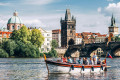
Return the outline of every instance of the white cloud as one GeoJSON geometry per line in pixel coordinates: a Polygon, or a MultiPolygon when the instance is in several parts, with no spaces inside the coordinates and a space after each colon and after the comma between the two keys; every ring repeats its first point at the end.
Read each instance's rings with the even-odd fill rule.
{"type": "Polygon", "coordinates": [[[100,7],[96,10],[99,12],[101,12],[102,8],[100,7]]]}
{"type": "Polygon", "coordinates": [[[77,32],[87,32],[85,31],[94,32],[98,32],[107,34],[108,32],[107,33],[108,29],[108,28],[110,24],[110,18],[101,14],[92,14],[94,15],[88,14],[79,14],[75,17],[77,17],[77,24],[76,28],[77,32]]]}
{"type": "Polygon", "coordinates": [[[115,1],[113,0],[106,0],[109,1],[115,1]]]}
{"type": "Polygon", "coordinates": [[[109,5],[108,6],[104,8],[104,13],[110,14],[113,13],[117,15],[120,15],[120,2],[116,3],[109,3],[109,5]]]}
{"type": "Polygon", "coordinates": [[[5,6],[10,4],[8,3],[1,3],[0,1],[0,6],[5,6]]]}
{"type": "Polygon", "coordinates": [[[22,1],[26,4],[37,5],[42,5],[49,4],[55,1],[56,0],[24,0],[22,1]]]}

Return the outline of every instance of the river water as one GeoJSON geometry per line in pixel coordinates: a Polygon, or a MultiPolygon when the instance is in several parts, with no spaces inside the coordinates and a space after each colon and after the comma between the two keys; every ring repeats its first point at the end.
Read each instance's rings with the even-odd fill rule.
{"type": "Polygon", "coordinates": [[[80,74],[82,73],[76,74],[50,74],[48,75],[46,67],[44,60],[45,59],[35,58],[36,59],[28,58],[0,58],[0,80],[120,80],[120,58],[116,58],[112,59],[108,58],[107,61],[107,65],[111,66],[111,68],[108,68],[108,71],[103,73],[95,73],[89,74],[91,73],[85,74],[80,74]]]}

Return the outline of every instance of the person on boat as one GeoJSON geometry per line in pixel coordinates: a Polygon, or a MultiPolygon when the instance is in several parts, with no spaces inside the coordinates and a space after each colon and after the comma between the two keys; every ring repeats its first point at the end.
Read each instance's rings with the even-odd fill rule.
{"type": "Polygon", "coordinates": [[[93,58],[93,65],[97,65],[97,62],[95,58],[93,58]]]}
{"type": "Polygon", "coordinates": [[[83,65],[88,65],[89,63],[87,59],[87,57],[85,58],[83,58],[83,65]]]}
{"type": "Polygon", "coordinates": [[[85,63],[85,57],[83,57],[83,66],[85,63]]]}
{"type": "Polygon", "coordinates": [[[94,53],[93,58],[95,58],[97,62],[97,56],[96,53],[94,53]]]}
{"type": "Polygon", "coordinates": [[[73,63],[72,59],[69,57],[68,58],[67,62],[69,63],[73,63]]]}
{"type": "Polygon", "coordinates": [[[97,62],[97,65],[101,65],[102,63],[100,57],[97,62]]]}
{"type": "Polygon", "coordinates": [[[73,63],[76,64],[76,59],[75,57],[73,63]]]}
{"type": "Polygon", "coordinates": [[[85,65],[88,65],[89,63],[87,59],[87,56],[85,59],[85,65]]]}
{"type": "Polygon", "coordinates": [[[93,61],[91,56],[90,58],[89,63],[89,65],[93,65],[93,61]]]}
{"type": "Polygon", "coordinates": [[[61,58],[61,62],[67,62],[67,57],[64,58],[63,55],[61,58]]]}
{"type": "Polygon", "coordinates": [[[78,64],[82,64],[81,58],[79,56],[78,64]]]}
{"type": "Polygon", "coordinates": [[[61,56],[61,62],[63,62],[63,56],[61,56]]]}

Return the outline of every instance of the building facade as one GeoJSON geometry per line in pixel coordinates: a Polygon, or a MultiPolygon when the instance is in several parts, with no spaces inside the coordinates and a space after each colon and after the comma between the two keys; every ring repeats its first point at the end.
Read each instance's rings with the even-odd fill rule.
{"type": "Polygon", "coordinates": [[[119,34],[119,30],[117,29],[119,29],[116,25],[114,16],[112,14],[111,22],[111,26],[109,27],[108,28],[109,37],[111,35],[115,36],[119,34]]]}
{"type": "Polygon", "coordinates": [[[58,47],[61,47],[61,29],[55,29],[57,30],[52,30],[52,40],[56,40],[58,44],[58,47]]]}
{"type": "Polygon", "coordinates": [[[81,35],[81,33],[76,33],[76,44],[82,44],[82,39],[83,39],[81,35]]]}
{"type": "Polygon", "coordinates": [[[18,12],[15,11],[13,14],[13,16],[9,19],[7,24],[7,28],[9,31],[18,30],[19,29],[24,25],[22,21],[18,16],[18,12]]]}
{"type": "Polygon", "coordinates": [[[98,35],[95,39],[95,43],[99,43],[104,42],[106,41],[107,35],[105,34],[103,35],[98,35]]]}
{"type": "Polygon", "coordinates": [[[1,43],[3,39],[10,38],[10,36],[12,33],[13,32],[4,31],[0,31],[0,41],[1,43]]]}
{"type": "Polygon", "coordinates": [[[44,42],[41,47],[41,52],[49,52],[51,50],[51,46],[52,36],[52,31],[42,30],[44,29],[40,28],[39,29],[44,37],[44,39],[45,37],[44,42]]]}
{"type": "Polygon", "coordinates": [[[76,39],[75,41],[76,37],[76,20],[73,15],[71,18],[71,16],[70,9],[67,9],[66,11],[65,18],[66,19],[62,20],[62,17],[60,22],[61,24],[61,47],[68,47],[68,45],[72,45],[75,44],[76,39]]]}

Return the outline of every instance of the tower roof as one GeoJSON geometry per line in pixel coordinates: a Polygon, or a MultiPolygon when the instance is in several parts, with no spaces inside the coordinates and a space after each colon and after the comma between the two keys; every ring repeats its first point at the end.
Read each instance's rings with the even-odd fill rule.
{"type": "Polygon", "coordinates": [[[68,20],[66,21],[71,20],[71,16],[70,9],[66,9],[65,20],[68,20]]]}
{"type": "Polygon", "coordinates": [[[113,27],[117,24],[115,24],[115,19],[112,13],[111,24],[112,28],[113,27]]]}

